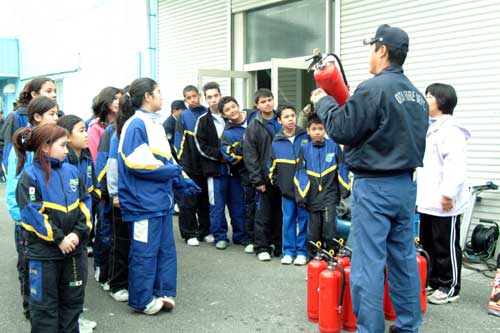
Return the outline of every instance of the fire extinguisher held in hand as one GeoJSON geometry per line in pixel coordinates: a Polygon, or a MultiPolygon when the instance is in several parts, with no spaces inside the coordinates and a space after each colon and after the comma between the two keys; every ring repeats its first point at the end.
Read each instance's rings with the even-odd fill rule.
{"type": "Polygon", "coordinates": [[[321,248],[321,242],[316,243],[310,242],[312,244],[317,247],[318,250],[316,255],[309,263],[307,267],[307,313],[309,321],[314,322],[318,322],[319,316],[319,279],[320,273],[326,269],[328,265],[327,261],[323,258],[321,248]]]}
{"type": "Polygon", "coordinates": [[[350,95],[347,81],[343,67],[339,57],[333,53],[322,55],[319,49],[317,48],[313,50],[313,56],[305,61],[313,60],[310,65],[308,71],[314,68],[314,78],[319,87],[323,89],[326,93],[334,98],[340,106],[344,105],[350,95]],[[339,69],[336,65],[337,62],[339,69]]]}
{"type": "Polygon", "coordinates": [[[328,266],[320,275],[319,282],[319,328],[321,333],[336,333],[341,332],[342,326],[342,309],[345,287],[345,273],[343,267],[331,259],[328,266]]]}

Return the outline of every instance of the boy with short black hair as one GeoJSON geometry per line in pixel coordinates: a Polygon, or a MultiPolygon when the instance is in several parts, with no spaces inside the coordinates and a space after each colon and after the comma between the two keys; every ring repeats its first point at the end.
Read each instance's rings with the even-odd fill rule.
{"type": "Polygon", "coordinates": [[[175,153],[174,139],[175,133],[176,123],[180,116],[180,113],[186,109],[186,106],[183,100],[174,100],[171,104],[171,113],[168,117],[163,124],[163,125],[172,153],[177,162],[177,157],[175,153]]]}
{"type": "Polygon", "coordinates": [[[192,85],[188,85],[183,90],[184,101],[189,107],[181,113],[176,125],[176,130],[174,138],[175,149],[179,163],[191,179],[202,189],[201,193],[190,196],[186,196],[181,199],[179,203],[180,210],[179,215],[179,227],[181,235],[190,246],[199,246],[199,241],[213,242],[213,236],[210,235],[210,228],[208,194],[207,180],[202,171],[202,158],[196,146],[194,135],[195,127],[197,121],[199,117],[207,112],[207,108],[200,104],[200,95],[198,89],[192,85]]]}
{"type": "Polygon", "coordinates": [[[259,112],[255,118],[250,122],[245,133],[243,151],[245,164],[249,172],[250,181],[257,191],[256,199],[255,230],[255,249],[257,256],[260,261],[270,261],[271,257],[271,253],[275,256],[280,256],[282,252],[282,210],[275,207],[281,207],[281,194],[278,187],[271,184],[268,169],[271,157],[273,137],[281,130],[281,126],[274,111],[274,98],[272,92],[268,89],[263,88],[256,91],[255,96],[255,104],[259,112]]]}
{"type": "Polygon", "coordinates": [[[243,160],[243,139],[248,123],[254,117],[256,112],[246,111],[240,111],[238,103],[232,96],[225,96],[220,101],[218,105],[219,110],[228,121],[221,136],[221,152],[230,167],[230,171],[235,183],[239,182],[240,186],[240,192],[244,193],[245,211],[245,253],[254,253],[254,229],[255,207],[255,190],[249,180],[249,175],[243,160]]]}
{"type": "Polygon", "coordinates": [[[307,249],[306,245],[307,233],[307,222],[308,218],[306,208],[298,207],[295,201],[295,194],[293,181],[296,169],[296,163],[300,155],[301,146],[309,142],[309,137],[305,129],[296,126],[296,111],[294,106],[288,105],[280,105],[277,112],[278,120],[282,126],[282,130],[276,134],[273,140],[272,147],[272,164],[270,170],[270,178],[273,185],[278,185],[282,195],[283,229],[283,257],[280,263],[287,265],[293,264],[299,266],[307,264],[307,249]]]}
{"type": "Polygon", "coordinates": [[[348,170],[342,162],[342,149],[333,141],[326,138],[324,125],[314,112],[309,118],[307,132],[312,140],[301,147],[301,153],[294,180],[297,204],[302,207],[306,207],[308,211],[309,223],[307,235],[309,259],[314,255],[314,248],[309,242],[321,242],[323,248],[329,251],[334,249],[335,244],[332,239],[336,237],[336,209],[341,197],[346,198],[349,194],[350,186],[348,178],[348,170]]]}
{"type": "Polygon", "coordinates": [[[205,99],[209,105],[209,112],[199,117],[195,127],[195,139],[198,150],[202,157],[202,169],[203,175],[207,177],[210,211],[210,230],[213,235],[216,249],[225,250],[229,244],[229,240],[227,235],[228,227],[225,212],[226,203],[227,204],[231,220],[232,230],[232,239],[234,244],[243,244],[246,240],[244,229],[244,222],[245,210],[243,193],[238,179],[234,177],[230,174],[228,166],[221,151],[221,142],[220,138],[226,125],[226,121],[219,110],[218,105],[221,98],[220,86],[215,82],[209,82],[203,86],[203,91],[205,99]]]}

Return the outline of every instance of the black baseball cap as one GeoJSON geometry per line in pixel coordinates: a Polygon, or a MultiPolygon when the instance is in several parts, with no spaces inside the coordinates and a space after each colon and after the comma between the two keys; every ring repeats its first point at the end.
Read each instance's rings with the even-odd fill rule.
{"type": "Polygon", "coordinates": [[[179,109],[184,110],[186,109],[186,106],[183,100],[174,100],[171,104],[171,110],[175,110],[179,109]]]}
{"type": "Polygon", "coordinates": [[[378,27],[376,32],[375,37],[366,39],[362,42],[366,45],[370,45],[376,42],[380,42],[383,44],[406,51],[408,51],[409,45],[409,39],[408,35],[405,31],[401,29],[396,27],[392,27],[386,24],[383,24],[378,27]]]}

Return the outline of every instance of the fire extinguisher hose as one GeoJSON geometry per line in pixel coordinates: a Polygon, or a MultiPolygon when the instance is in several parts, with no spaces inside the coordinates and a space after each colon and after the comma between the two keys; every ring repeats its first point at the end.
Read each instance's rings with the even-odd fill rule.
{"type": "Polygon", "coordinates": [[[340,290],[339,308],[338,312],[341,313],[342,311],[344,297],[346,282],[345,272],[343,267],[339,263],[335,261],[335,266],[340,270],[342,278],[341,291],[340,290]]]}
{"type": "Polygon", "coordinates": [[[329,53],[328,56],[333,56],[336,60],[338,64],[345,84],[349,89],[349,86],[345,72],[341,61],[339,56],[333,53],[329,53]]]}

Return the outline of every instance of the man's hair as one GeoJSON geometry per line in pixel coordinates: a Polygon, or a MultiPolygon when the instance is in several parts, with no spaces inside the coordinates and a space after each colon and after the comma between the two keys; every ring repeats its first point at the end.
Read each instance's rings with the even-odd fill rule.
{"type": "Polygon", "coordinates": [[[294,111],[294,113],[296,113],[296,109],[293,105],[289,104],[280,104],[277,109],[277,114],[278,118],[281,118],[282,111],[286,109],[290,109],[294,111]]]}
{"type": "Polygon", "coordinates": [[[273,94],[270,89],[264,88],[259,88],[255,93],[254,100],[256,105],[261,97],[270,97],[274,98],[273,94]]]}
{"type": "Polygon", "coordinates": [[[394,66],[402,66],[404,63],[407,56],[407,51],[387,45],[382,42],[377,41],[377,42],[373,43],[375,44],[375,51],[378,51],[383,44],[387,49],[388,53],[388,59],[390,63],[394,66]]]}
{"type": "Polygon", "coordinates": [[[183,90],[183,96],[185,97],[188,92],[193,91],[197,93],[198,95],[199,93],[199,92],[198,88],[193,85],[187,85],[183,90]]]}
{"type": "Polygon", "coordinates": [[[216,82],[209,82],[205,84],[202,89],[204,94],[205,95],[206,95],[206,91],[212,89],[217,89],[217,90],[221,95],[220,87],[218,83],[216,82]]]}
{"type": "Polygon", "coordinates": [[[229,103],[232,102],[239,106],[238,102],[236,100],[233,96],[225,96],[223,97],[222,97],[218,104],[218,111],[223,114],[224,114],[224,106],[229,103]]]}
{"type": "Polygon", "coordinates": [[[308,130],[313,124],[319,124],[323,125],[323,123],[315,112],[313,112],[308,117],[307,122],[307,126],[308,130]]]}
{"type": "Polygon", "coordinates": [[[436,99],[437,105],[440,111],[444,114],[454,115],[453,114],[454,109],[457,104],[457,97],[455,89],[450,85],[439,83],[433,83],[427,87],[425,92],[426,96],[429,93],[436,99]]]}

